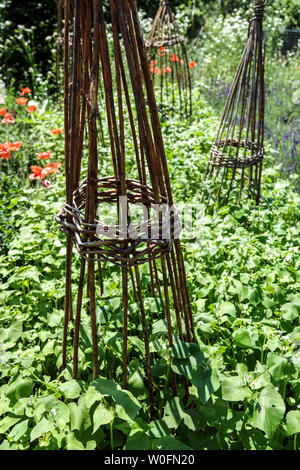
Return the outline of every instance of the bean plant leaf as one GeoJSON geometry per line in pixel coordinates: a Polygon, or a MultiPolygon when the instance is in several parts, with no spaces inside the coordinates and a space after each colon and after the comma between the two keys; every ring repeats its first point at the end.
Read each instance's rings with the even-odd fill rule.
{"type": "Polygon", "coordinates": [[[113,397],[118,406],[116,407],[116,411],[119,417],[124,420],[133,419],[137,416],[138,413],[141,408],[141,404],[139,402],[132,394],[132,393],[126,390],[118,390],[114,393],[113,397]]]}
{"type": "Polygon", "coordinates": [[[160,418],[162,419],[152,421],[150,425],[150,433],[154,436],[158,438],[161,437],[172,434],[171,433],[171,429],[170,427],[165,420],[166,419],[160,418]]]}
{"type": "Polygon", "coordinates": [[[228,301],[223,301],[225,302],[221,302],[221,303],[218,310],[223,315],[228,315],[234,317],[236,316],[236,309],[233,303],[228,301]]]}
{"type": "Polygon", "coordinates": [[[220,386],[220,383],[218,371],[215,365],[211,363],[209,358],[204,355],[199,346],[193,343],[185,343],[177,338],[174,343],[172,350],[173,359],[172,362],[172,368],[175,373],[187,377],[197,389],[199,398],[204,405],[213,393],[217,391],[220,386]]]}
{"type": "Polygon", "coordinates": [[[179,397],[175,397],[174,399],[170,400],[167,404],[165,408],[164,417],[164,419],[167,425],[171,428],[178,428],[181,422],[184,418],[185,412],[184,414],[183,405],[179,397]]]}
{"type": "Polygon", "coordinates": [[[233,335],[234,340],[237,345],[244,348],[247,348],[251,346],[251,337],[249,331],[246,329],[241,328],[237,330],[236,330],[233,335]]]}
{"type": "Polygon", "coordinates": [[[114,419],[114,411],[111,409],[106,408],[103,404],[100,403],[94,412],[93,417],[93,434],[98,430],[100,426],[108,424],[114,419]]]}
{"type": "Polygon", "coordinates": [[[141,408],[141,405],[138,400],[134,397],[132,393],[127,390],[122,390],[114,381],[100,378],[90,383],[94,388],[104,396],[111,396],[119,407],[117,409],[117,413],[120,418],[125,420],[130,419],[134,419],[141,408]]]}
{"type": "Polygon", "coordinates": [[[146,450],[151,449],[151,441],[148,436],[144,433],[140,431],[141,432],[136,432],[133,436],[129,436],[129,437],[126,443],[125,450],[135,450],[133,451],[140,450],[146,450]]]}
{"type": "Polygon", "coordinates": [[[8,328],[1,328],[0,331],[0,341],[6,343],[6,349],[13,346],[20,337],[21,337],[23,329],[22,326],[22,322],[18,321],[16,321],[8,328]]]}
{"type": "Polygon", "coordinates": [[[281,311],[282,309],[282,317],[286,320],[291,321],[291,322],[300,317],[300,302],[291,302],[283,305],[281,311]]]}
{"type": "Polygon", "coordinates": [[[77,381],[75,380],[71,380],[61,384],[59,387],[60,390],[66,398],[70,399],[74,399],[79,397],[81,392],[81,388],[77,381]]]}
{"type": "Polygon", "coordinates": [[[30,434],[30,440],[31,442],[37,439],[45,434],[51,430],[52,426],[51,422],[49,421],[44,417],[43,417],[40,422],[35,425],[30,434]]]}
{"type": "Polygon", "coordinates": [[[286,428],[288,435],[292,435],[295,434],[300,433],[300,410],[292,410],[287,413],[286,420],[286,428]]]}
{"type": "Polygon", "coordinates": [[[86,406],[84,402],[77,404],[73,402],[68,404],[70,411],[71,429],[72,431],[77,430],[86,430],[91,424],[91,422],[89,410],[86,406]]]}
{"type": "Polygon", "coordinates": [[[7,416],[1,420],[0,423],[0,434],[4,434],[5,433],[21,419],[20,417],[11,416],[7,416]]]}
{"type": "Polygon", "coordinates": [[[284,357],[280,355],[273,353],[269,353],[267,359],[267,365],[269,372],[274,380],[277,382],[285,379],[294,373],[295,369],[294,365],[292,361],[292,357],[284,357]]]}
{"type": "Polygon", "coordinates": [[[274,433],[278,427],[284,416],[285,410],[285,405],[283,400],[281,396],[273,386],[270,384],[266,387],[259,393],[258,398],[254,401],[254,405],[253,414],[249,421],[253,426],[265,432],[266,436],[270,438],[274,433]]]}
{"type": "Polygon", "coordinates": [[[91,383],[91,387],[93,387],[100,393],[104,396],[113,396],[114,393],[118,390],[118,386],[117,385],[114,381],[102,378],[97,378],[99,379],[95,380],[91,383]]]}
{"type": "Polygon", "coordinates": [[[6,394],[9,399],[13,401],[18,400],[21,398],[27,397],[31,395],[32,394],[33,386],[33,380],[27,377],[25,378],[19,377],[18,379],[11,384],[10,385],[7,390],[6,394]]]}
{"type": "Polygon", "coordinates": [[[222,382],[221,386],[222,394],[222,399],[230,401],[243,401],[247,398],[251,397],[251,393],[250,388],[246,386],[244,378],[241,376],[235,376],[226,378],[222,382]]]}
{"type": "Polygon", "coordinates": [[[26,419],[15,425],[8,435],[9,438],[13,438],[16,441],[18,441],[26,432],[28,428],[29,421],[30,420],[26,419]]]}
{"type": "Polygon", "coordinates": [[[73,435],[75,434],[69,434],[67,438],[67,450],[76,450],[80,451],[81,450],[85,450],[85,448],[83,444],[73,435]]]}

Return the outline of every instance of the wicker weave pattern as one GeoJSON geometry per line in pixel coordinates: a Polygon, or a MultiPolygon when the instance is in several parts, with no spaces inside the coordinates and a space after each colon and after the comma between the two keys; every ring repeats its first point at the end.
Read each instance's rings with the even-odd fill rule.
{"type": "MultiPolygon", "coordinates": [[[[88,261],[92,256],[93,261],[107,261],[120,266],[125,263],[129,266],[140,265],[153,260],[158,259],[170,252],[172,248],[172,240],[178,239],[181,231],[181,225],[177,211],[174,208],[169,218],[160,220],[158,216],[152,219],[145,219],[141,224],[131,224],[131,232],[126,225],[108,225],[96,219],[93,223],[85,223],[83,211],[86,205],[87,180],[84,180],[74,193],[72,207],[67,203],[56,217],[56,221],[61,225],[61,230],[71,237],[80,255],[88,261]],[[171,234],[168,239],[153,237],[153,234],[171,234]],[[138,246],[142,244],[147,246],[139,250],[138,246]],[[133,231],[137,238],[132,238],[133,231]],[[88,236],[92,241],[86,241],[88,236]],[[124,248],[124,240],[127,242],[124,248]]],[[[141,185],[139,181],[127,180],[126,185],[127,189],[126,196],[129,204],[141,204],[148,209],[154,204],[154,195],[150,187],[141,185]]],[[[113,204],[118,202],[120,191],[120,181],[112,178],[102,178],[97,184],[97,203],[100,207],[101,203],[113,204]]],[[[167,204],[167,199],[163,198],[162,203],[167,204]]]]}
{"type": "Polygon", "coordinates": [[[253,142],[248,141],[246,147],[251,153],[245,158],[231,158],[224,152],[220,151],[220,148],[225,148],[230,147],[231,149],[238,148],[245,149],[245,141],[230,140],[226,141],[222,141],[218,142],[218,145],[214,144],[211,151],[211,159],[209,160],[209,164],[215,166],[226,168],[241,169],[250,168],[259,164],[263,161],[264,155],[264,150],[257,148],[256,144],[251,143],[253,142]]]}

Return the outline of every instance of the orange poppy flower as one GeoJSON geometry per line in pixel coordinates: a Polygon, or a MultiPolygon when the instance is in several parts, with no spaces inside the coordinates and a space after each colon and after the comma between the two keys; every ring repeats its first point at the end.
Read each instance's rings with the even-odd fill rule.
{"type": "Polygon", "coordinates": [[[180,59],[176,56],[177,55],[173,53],[172,55],[171,53],[170,60],[172,62],[178,62],[179,60],[180,59]]]}
{"type": "Polygon", "coordinates": [[[191,61],[189,64],[189,67],[192,69],[196,67],[197,63],[195,61],[191,61]]]}
{"type": "Polygon", "coordinates": [[[161,57],[165,56],[166,52],[166,48],[163,46],[162,45],[159,49],[159,56],[161,57]]]}
{"type": "Polygon", "coordinates": [[[32,114],[34,112],[38,109],[37,108],[35,105],[30,105],[32,106],[28,106],[26,109],[27,112],[32,114]]]}
{"type": "Polygon", "coordinates": [[[11,158],[11,154],[9,150],[5,149],[1,150],[0,151],[0,155],[2,160],[7,159],[7,160],[11,158]]]}
{"type": "Polygon", "coordinates": [[[21,141],[18,141],[14,142],[6,142],[6,146],[9,151],[18,151],[22,145],[22,142],[21,141]]]}
{"type": "Polygon", "coordinates": [[[26,94],[30,95],[31,93],[31,89],[28,87],[24,87],[26,88],[21,88],[21,96],[24,96],[26,94]]]}
{"type": "Polygon", "coordinates": [[[44,169],[45,170],[47,171],[47,174],[57,173],[58,172],[58,168],[62,166],[62,164],[58,162],[59,163],[51,163],[46,165],[44,169]]]}
{"type": "Polygon", "coordinates": [[[49,151],[45,152],[39,152],[38,154],[38,158],[41,159],[46,160],[50,158],[51,154],[51,152],[49,151]]]}
{"type": "Polygon", "coordinates": [[[16,100],[14,101],[18,102],[16,103],[22,106],[26,105],[26,104],[28,100],[28,98],[27,98],[21,97],[23,98],[16,98],[16,100]]]}
{"type": "Polygon", "coordinates": [[[7,114],[7,109],[3,107],[4,108],[0,108],[0,116],[5,116],[3,115],[7,114]]]}
{"type": "Polygon", "coordinates": [[[29,180],[42,180],[46,177],[48,173],[47,170],[43,169],[42,167],[36,166],[31,166],[30,168],[32,172],[29,176],[29,180]]]}
{"type": "Polygon", "coordinates": [[[1,122],[7,124],[14,124],[15,122],[15,120],[11,114],[12,113],[6,113],[4,116],[4,117],[1,122]]]}
{"type": "Polygon", "coordinates": [[[163,70],[164,73],[168,73],[172,72],[172,68],[168,66],[165,66],[163,70]]]}
{"type": "Polygon", "coordinates": [[[51,129],[51,134],[56,135],[60,134],[64,131],[60,128],[54,128],[56,129],[51,129]]]}

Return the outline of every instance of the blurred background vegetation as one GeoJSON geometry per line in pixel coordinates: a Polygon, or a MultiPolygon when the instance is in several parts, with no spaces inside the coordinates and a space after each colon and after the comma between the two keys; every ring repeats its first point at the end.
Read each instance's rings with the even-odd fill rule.
{"type": "MultiPolygon", "coordinates": [[[[53,68],[55,63],[54,58],[56,48],[55,44],[57,27],[57,2],[53,0],[44,0],[40,1],[30,0],[0,0],[0,73],[6,84],[11,86],[14,81],[17,87],[25,81],[29,85],[41,86],[49,74],[55,76],[53,68]]],[[[225,19],[237,13],[241,16],[247,16],[249,10],[252,6],[252,0],[171,0],[170,5],[187,26],[185,31],[189,40],[195,40],[200,33],[209,29],[215,18],[225,19]]],[[[299,0],[275,0],[267,3],[267,17],[277,20],[281,28],[300,28],[300,15],[299,0]]],[[[153,18],[161,0],[136,0],[143,17],[153,18]]]]}
{"type": "MultiPolygon", "coordinates": [[[[182,33],[187,38],[188,54],[191,60],[196,61],[197,67],[193,72],[193,79],[198,96],[212,107],[216,116],[220,117],[246,40],[249,20],[252,14],[253,0],[169,0],[182,33]]],[[[298,46],[300,42],[300,15],[299,0],[267,0],[264,24],[266,51],[266,138],[274,152],[274,158],[281,166],[281,173],[289,177],[300,172],[300,129],[300,58],[298,46]]],[[[37,1],[33,0],[0,0],[0,94],[5,94],[4,88],[13,90],[28,85],[33,91],[34,96],[42,100],[57,97],[58,83],[62,82],[62,64],[59,81],[57,75],[57,30],[58,6],[56,0],[37,1]]],[[[146,38],[161,0],[137,0],[143,32],[146,38]]],[[[108,9],[108,0],[103,0],[104,4],[108,9]]]]}

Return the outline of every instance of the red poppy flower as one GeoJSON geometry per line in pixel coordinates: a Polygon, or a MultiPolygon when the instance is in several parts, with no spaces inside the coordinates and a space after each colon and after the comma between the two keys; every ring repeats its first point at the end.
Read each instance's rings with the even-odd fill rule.
{"type": "Polygon", "coordinates": [[[26,109],[27,112],[32,114],[34,112],[38,109],[37,108],[35,105],[30,105],[32,106],[28,106],[26,109]]]}
{"type": "Polygon", "coordinates": [[[31,166],[30,168],[32,172],[29,176],[29,180],[42,180],[46,177],[48,173],[47,170],[42,168],[43,167],[35,166],[31,166]]]}
{"type": "Polygon", "coordinates": [[[0,153],[1,159],[7,159],[7,160],[11,158],[11,154],[9,150],[5,149],[1,150],[0,149],[0,153]]]}
{"type": "Polygon", "coordinates": [[[21,141],[18,141],[14,142],[6,142],[6,146],[9,151],[18,151],[22,145],[22,142],[21,141]]]}
{"type": "Polygon", "coordinates": [[[168,73],[172,72],[172,68],[168,66],[165,66],[163,70],[164,73],[168,73]]]}
{"type": "Polygon", "coordinates": [[[54,128],[56,129],[51,129],[51,133],[54,135],[57,135],[62,133],[64,131],[60,128],[54,128]]]}
{"type": "Polygon", "coordinates": [[[28,87],[24,87],[26,88],[21,88],[21,96],[24,96],[26,94],[30,95],[31,93],[31,89],[28,87]]]}
{"type": "Polygon", "coordinates": [[[177,54],[171,54],[170,59],[171,62],[178,62],[179,60],[179,58],[175,55],[177,54]]]}
{"type": "Polygon", "coordinates": [[[0,108],[0,116],[5,116],[3,115],[7,114],[7,109],[3,107],[4,108],[0,108]]]}
{"type": "Polygon", "coordinates": [[[15,120],[11,114],[12,113],[6,113],[4,116],[4,117],[1,122],[7,124],[14,124],[15,122],[15,120]]]}
{"type": "Polygon", "coordinates": [[[166,52],[166,48],[163,46],[162,45],[159,49],[159,56],[161,57],[165,56],[166,52]]]}
{"type": "Polygon", "coordinates": [[[47,164],[44,169],[45,170],[47,171],[47,174],[57,173],[58,172],[58,168],[62,166],[62,164],[60,163],[49,163],[51,164],[47,164]]]}
{"type": "Polygon", "coordinates": [[[150,67],[155,67],[153,66],[157,65],[157,60],[151,60],[150,65],[150,67]]]}
{"type": "Polygon", "coordinates": [[[191,61],[189,64],[189,67],[192,69],[196,67],[197,63],[195,61],[191,61]]]}
{"type": "Polygon", "coordinates": [[[41,159],[46,160],[50,158],[51,154],[51,152],[49,151],[45,152],[39,152],[38,154],[38,158],[41,159]]]}
{"type": "Polygon", "coordinates": [[[154,73],[157,74],[161,74],[161,69],[159,67],[155,67],[154,69],[154,73]]]}
{"type": "Polygon", "coordinates": [[[18,102],[16,103],[22,106],[26,105],[26,104],[28,100],[28,98],[27,98],[21,97],[23,98],[16,98],[16,100],[14,101],[18,102]]]}

